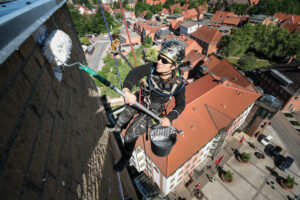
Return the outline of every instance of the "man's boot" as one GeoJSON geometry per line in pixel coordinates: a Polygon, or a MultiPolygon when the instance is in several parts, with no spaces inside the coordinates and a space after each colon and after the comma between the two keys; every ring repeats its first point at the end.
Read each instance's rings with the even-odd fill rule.
{"type": "Polygon", "coordinates": [[[129,163],[130,158],[131,156],[126,154],[124,155],[122,155],[121,159],[115,164],[114,169],[119,172],[121,172],[129,163]]]}

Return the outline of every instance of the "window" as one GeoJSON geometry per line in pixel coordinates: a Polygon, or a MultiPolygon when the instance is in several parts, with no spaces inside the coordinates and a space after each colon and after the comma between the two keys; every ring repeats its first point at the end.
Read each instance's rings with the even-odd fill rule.
{"type": "Polygon", "coordinates": [[[155,166],[154,169],[158,174],[159,172],[159,171],[155,166]]]}
{"type": "Polygon", "coordinates": [[[187,169],[190,165],[190,162],[186,167],[187,169]]]}
{"type": "Polygon", "coordinates": [[[298,99],[298,96],[297,96],[293,99],[296,100],[298,99]]]}
{"type": "Polygon", "coordinates": [[[144,158],[144,156],[140,156],[139,158],[138,156],[138,161],[142,161],[144,158]]]}
{"type": "Polygon", "coordinates": [[[171,189],[175,186],[174,185],[175,184],[170,185],[170,189],[171,189]]]}
{"type": "Polygon", "coordinates": [[[175,176],[171,181],[171,183],[174,182],[175,178],[175,176]]]}
{"type": "Polygon", "coordinates": [[[266,122],[263,122],[260,127],[263,128],[266,124],[266,122]]]}
{"type": "Polygon", "coordinates": [[[197,159],[197,158],[196,156],[193,161],[194,163],[197,159]]]}
{"type": "Polygon", "coordinates": [[[144,167],[145,165],[144,161],[143,163],[140,164],[140,168],[144,167]]]}
{"type": "Polygon", "coordinates": [[[287,107],[290,108],[294,105],[292,104],[291,104],[287,107]]]}

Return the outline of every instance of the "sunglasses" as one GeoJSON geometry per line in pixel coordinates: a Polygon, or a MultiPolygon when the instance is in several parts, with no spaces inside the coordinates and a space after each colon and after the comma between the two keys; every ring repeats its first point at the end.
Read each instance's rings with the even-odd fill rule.
{"type": "Polygon", "coordinates": [[[173,64],[171,63],[165,58],[159,56],[158,59],[158,61],[161,60],[163,64],[173,64]]]}

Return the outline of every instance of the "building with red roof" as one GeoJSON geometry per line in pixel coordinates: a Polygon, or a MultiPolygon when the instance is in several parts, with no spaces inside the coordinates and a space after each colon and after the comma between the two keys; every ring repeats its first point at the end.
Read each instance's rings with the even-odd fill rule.
{"type": "Polygon", "coordinates": [[[182,11],[184,11],[189,9],[189,4],[185,4],[181,7],[182,11]]]}
{"type": "Polygon", "coordinates": [[[211,20],[211,25],[216,27],[226,25],[224,26],[234,27],[238,26],[241,20],[239,16],[235,15],[233,12],[217,11],[213,16],[211,20]]]}
{"type": "Polygon", "coordinates": [[[209,55],[213,53],[216,53],[217,49],[217,46],[222,37],[222,33],[218,30],[214,28],[203,25],[203,26],[198,29],[198,30],[191,34],[191,37],[197,41],[203,49],[202,53],[206,55],[209,55]]]}
{"type": "MultiPolygon", "coordinates": [[[[254,103],[260,96],[260,94],[245,89],[235,84],[230,81],[211,74],[208,74],[203,77],[193,82],[186,86],[186,108],[179,117],[173,123],[174,127],[178,128],[184,132],[184,137],[180,135],[177,136],[177,141],[169,155],[165,157],[159,157],[152,153],[150,142],[145,140],[145,135],[140,136],[136,143],[136,148],[131,158],[131,162],[139,172],[144,171],[158,186],[166,195],[171,191],[191,173],[207,156],[212,155],[215,150],[213,146],[223,141],[216,135],[221,134],[227,138],[243,123],[254,103]]],[[[169,111],[175,104],[174,98],[169,107],[169,111]]]]}
{"type": "Polygon", "coordinates": [[[180,25],[184,23],[184,21],[171,20],[170,23],[170,30],[176,35],[180,35],[180,25]]]}
{"type": "Polygon", "coordinates": [[[295,32],[300,31],[300,15],[290,14],[280,13],[276,13],[275,12],[274,17],[278,19],[278,23],[280,26],[280,28],[284,28],[288,29],[290,33],[291,33],[295,32]]]}
{"type": "Polygon", "coordinates": [[[196,9],[194,8],[192,9],[191,9],[183,11],[182,12],[181,14],[184,15],[184,20],[197,20],[198,16],[198,13],[196,9]]]}
{"type": "Polygon", "coordinates": [[[198,17],[198,19],[202,19],[203,18],[203,14],[207,13],[208,4],[207,6],[207,4],[205,5],[201,5],[197,7],[198,17]]]}
{"type": "Polygon", "coordinates": [[[207,71],[199,70],[202,74],[202,75],[210,72],[214,72],[217,76],[222,77],[226,77],[230,81],[248,90],[253,92],[257,92],[257,91],[251,80],[247,79],[242,71],[239,70],[234,67],[229,61],[225,59],[221,60],[216,57],[212,55],[201,65],[203,66],[207,66],[207,71]]]}

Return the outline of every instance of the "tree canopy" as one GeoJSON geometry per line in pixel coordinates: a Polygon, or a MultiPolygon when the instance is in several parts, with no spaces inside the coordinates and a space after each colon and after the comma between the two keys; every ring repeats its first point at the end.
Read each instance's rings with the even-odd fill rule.
{"type": "Polygon", "coordinates": [[[295,14],[300,15],[300,1],[298,0],[260,0],[258,4],[257,5],[252,7],[249,11],[250,14],[263,14],[271,16],[275,15],[273,14],[279,12],[289,14],[295,14]]]}
{"type": "Polygon", "coordinates": [[[247,51],[252,51],[256,53],[256,55],[269,59],[282,59],[291,56],[295,55],[300,56],[300,32],[295,32],[291,34],[287,29],[283,28],[279,28],[276,26],[267,26],[260,24],[254,25],[250,24],[246,24],[241,28],[235,28],[229,37],[224,37],[221,42],[221,46],[225,46],[222,51],[223,56],[242,56],[247,51]]]}
{"type": "Polygon", "coordinates": [[[135,6],[135,14],[136,16],[140,16],[140,14],[144,11],[149,11],[150,9],[150,5],[146,4],[148,3],[142,2],[137,2],[135,6]]]}
{"type": "MultiPolygon", "coordinates": [[[[68,4],[69,9],[75,28],[78,33],[79,37],[85,36],[88,33],[99,33],[108,31],[106,29],[104,20],[102,14],[100,10],[97,10],[96,14],[94,15],[86,16],[88,15],[80,15],[76,8],[72,5],[68,4]]],[[[104,10],[104,14],[108,25],[110,27],[116,27],[120,24],[116,24],[112,15],[108,12],[104,10]]]]}
{"type": "Polygon", "coordinates": [[[227,11],[233,12],[238,15],[243,15],[247,14],[251,6],[248,4],[244,4],[234,3],[232,4],[227,6],[225,9],[227,11]]]}
{"type": "Polygon", "coordinates": [[[145,38],[144,36],[143,45],[145,48],[148,48],[153,46],[153,42],[151,37],[150,36],[146,36],[145,38]]]}

